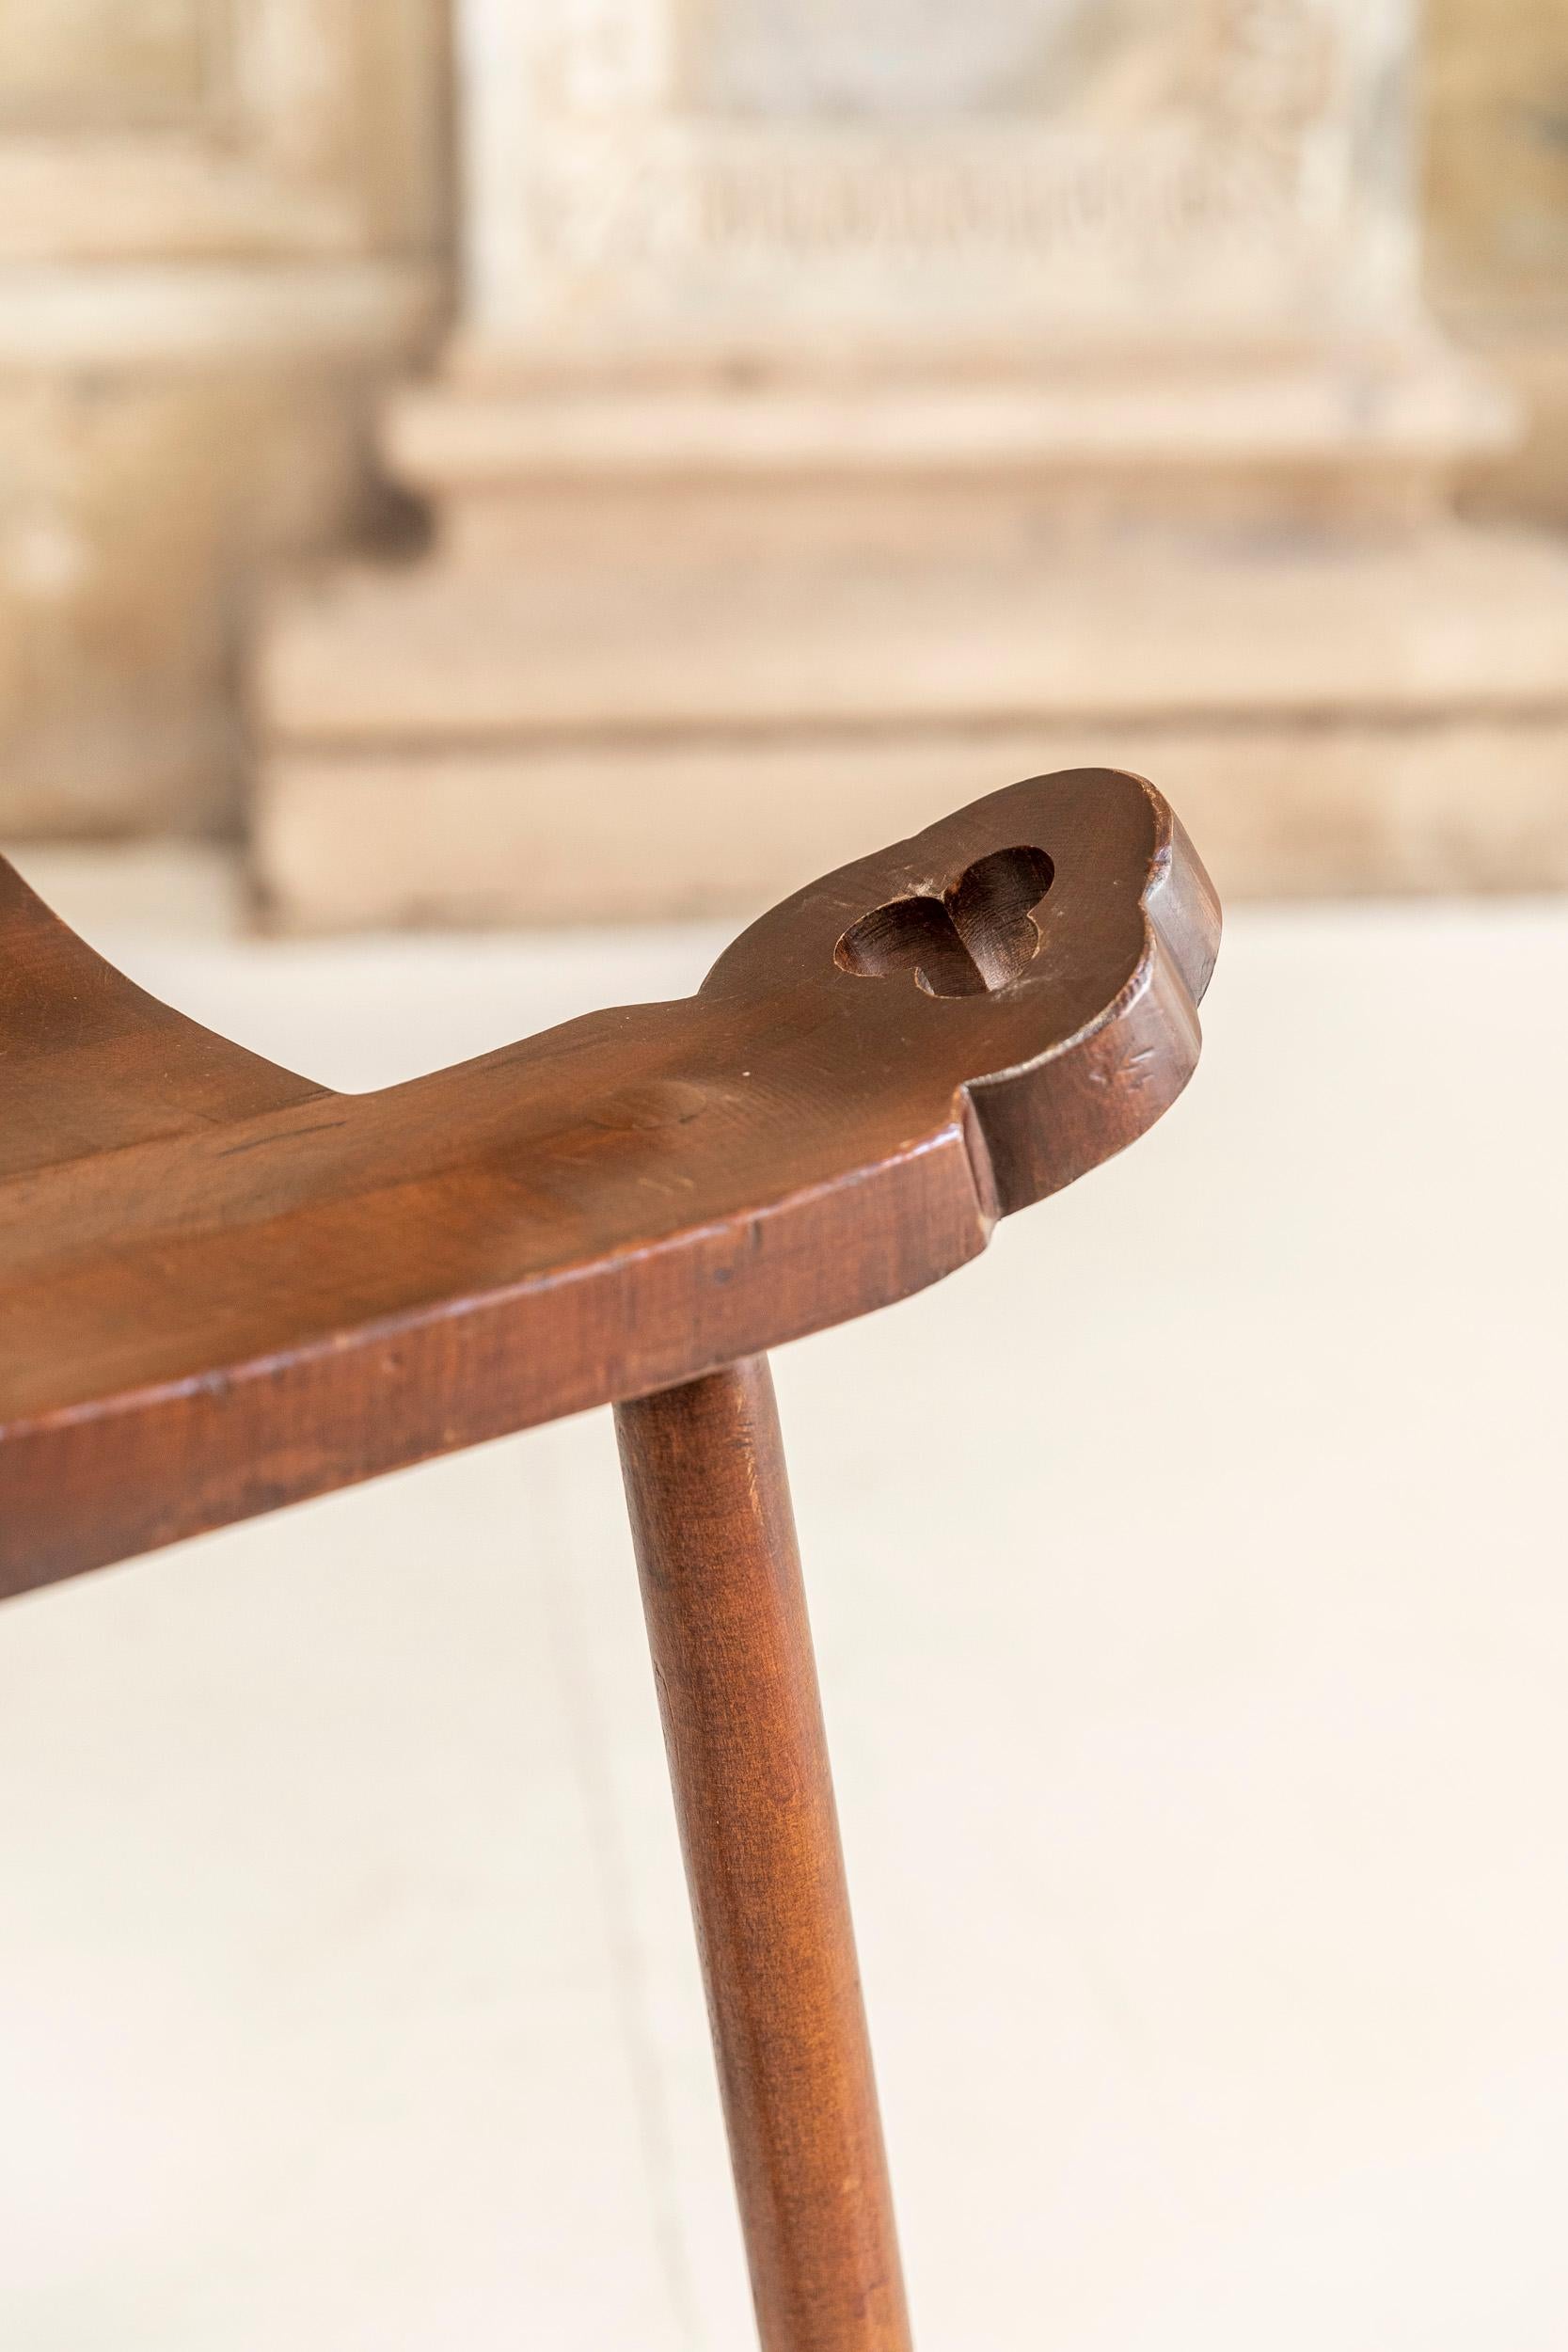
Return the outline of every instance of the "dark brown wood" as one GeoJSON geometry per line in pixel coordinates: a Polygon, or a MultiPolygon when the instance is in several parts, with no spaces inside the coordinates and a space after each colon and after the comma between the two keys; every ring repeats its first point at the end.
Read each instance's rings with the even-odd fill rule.
{"type": "Polygon", "coordinates": [[[1076,771],[1015,786],[798,894],[741,935],[690,1000],[595,1014],[457,1068],[366,1096],[342,1096],[277,1069],[155,1002],[97,958],[0,864],[0,1595],[530,1423],[659,1389],[895,1299],[946,1273],[983,1248],[996,1217],[1071,1180],[1133,1138],[1172,1102],[1196,1060],[1196,1014],[1218,936],[1214,897],[1168,807],[1148,784],[1114,771],[1076,771]]]}
{"type": "Polygon", "coordinates": [[[742,934],[690,1000],[602,1013],[412,1084],[352,1098],[277,1069],[152,1000],[79,942],[0,860],[0,1597],[524,1424],[614,1401],[765,2352],[907,2352],[909,2333],[806,1616],[765,1348],[903,1296],[977,1253],[998,1217],[1068,1183],[1140,1135],[1186,1084],[1219,930],[1215,898],[1167,804],[1140,778],[1099,769],[1029,780],[800,892],[742,934]]]}
{"type": "Polygon", "coordinates": [[[910,2331],[811,1640],[770,1373],[756,1358],[617,1408],[618,1436],[763,2352],[909,2352],[910,2331]]]}

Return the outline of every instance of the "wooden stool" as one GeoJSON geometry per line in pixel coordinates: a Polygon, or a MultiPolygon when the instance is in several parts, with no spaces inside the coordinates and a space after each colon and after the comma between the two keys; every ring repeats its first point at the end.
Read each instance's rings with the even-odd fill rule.
{"type": "Polygon", "coordinates": [[[0,1596],[586,1406],[613,1403],[762,2342],[768,2352],[905,2352],[910,2337],[807,1620],[766,1348],[898,1299],[980,1252],[997,1218],[1071,1181],[1135,1137],[1171,1103],[1192,1072],[1219,924],[1216,898],[1169,807],[1145,782],[1114,771],[1078,771],[1020,784],[800,892],[740,936],[690,1000],[594,1014],[453,1069],[366,1096],[341,1095],[282,1071],[156,1002],[101,961],[0,862],[0,1596]]]}

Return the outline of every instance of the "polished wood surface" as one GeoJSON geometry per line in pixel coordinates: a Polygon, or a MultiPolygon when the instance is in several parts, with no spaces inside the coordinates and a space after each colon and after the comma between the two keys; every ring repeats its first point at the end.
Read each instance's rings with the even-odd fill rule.
{"type": "Polygon", "coordinates": [[[771,1378],[765,1359],[755,1359],[616,1409],[618,1436],[763,2352],[909,2352],[910,2333],[816,1672],[771,1378]]]}
{"type": "Polygon", "coordinates": [[[995,1218],[1077,1177],[1144,1130],[1183,1086],[1198,1053],[1196,1010],[1214,955],[1218,912],[1201,868],[1160,794],[1130,775],[1091,769],[1018,784],[800,892],[741,935],[691,999],[594,1014],[461,1066],[369,1095],[341,1095],[274,1067],[156,1002],[101,961],[0,863],[0,1593],[38,1583],[556,1415],[647,1392],[893,1300],[950,1271],[983,1248],[995,1218]]]}
{"type": "Polygon", "coordinates": [[[531,1422],[613,1401],[764,2352],[909,2352],[909,2328],[806,1612],[765,1347],[899,1298],[977,1253],[998,1217],[1069,1182],[1143,1133],[1187,1082],[1219,929],[1215,898],[1170,809],[1147,783],[1115,771],[1077,771],[1019,784],[800,893],[741,935],[689,1000],[604,1012],[401,1088],[347,1097],[276,1068],[153,1000],[94,955],[0,861],[0,1596],[531,1422]]]}

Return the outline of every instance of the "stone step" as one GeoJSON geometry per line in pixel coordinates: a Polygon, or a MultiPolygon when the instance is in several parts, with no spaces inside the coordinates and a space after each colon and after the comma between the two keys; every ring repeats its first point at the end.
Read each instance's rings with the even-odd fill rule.
{"type": "Polygon", "coordinates": [[[436,496],[528,494],[541,479],[894,473],[1105,468],[1220,474],[1259,465],[1379,472],[1402,465],[1441,469],[1517,437],[1513,404],[1496,379],[1432,337],[1384,348],[1253,356],[1227,344],[1218,364],[1212,351],[1121,353],[1117,363],[1054,349],[1037,367],[983,370],[970,353],[971,374],[924,380],[912,369],[879,380],[854,371],[772,372],[751,382],[673,381],[638,386],[587,380],[518,386],[515,372],[457,357],[436,383],[405,389],[390,403],[381,434],[386,459],[396,477],[436,496]]]}
{"type": "Polygon", "coordinates": [[[392,749],[345,745],[275,752],[263,764],[255,803],[254,867],[274,922],[290,930],[621,920],[710,913],[747,915],[879,840],[913,831],[952,806],[1026,774],[1081,764],[1126,765],[1155,779],[1178,805],[1226,898],[1568,888],[1568,714],[1326,722],[1077,723],[645,739],[629,739],[392,749]]]}
{"type": "Polygon", "coordinates": [[[262,648],[257,700],[268,745],[289,747],[482,746],[506,740],[974,724],[1376,718],[1568,711],[1568,544],[1544,535],[1440,525],[1377,542],[1280,536],[1127,536],[1110,545],[996,528],[983,516],[966,542],[961,505],[937,532],[777,534],[763,561],[747,528],[659,536],[654,527],[577,543],[546,516],[532,546],[340,579],[316,597],[293,597],[275,614],[262,648]]]}

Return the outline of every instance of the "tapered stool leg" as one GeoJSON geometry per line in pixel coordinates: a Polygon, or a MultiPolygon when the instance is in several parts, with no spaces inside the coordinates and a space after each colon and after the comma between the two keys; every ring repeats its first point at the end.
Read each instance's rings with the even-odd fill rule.
{"type": "Polygon", "coordinates": [[[763,2352],[909,2352],[909,2328],[815,1666],[770,1373],[762,1357],[616,1409],[621,1454],[763,2352]]]}

